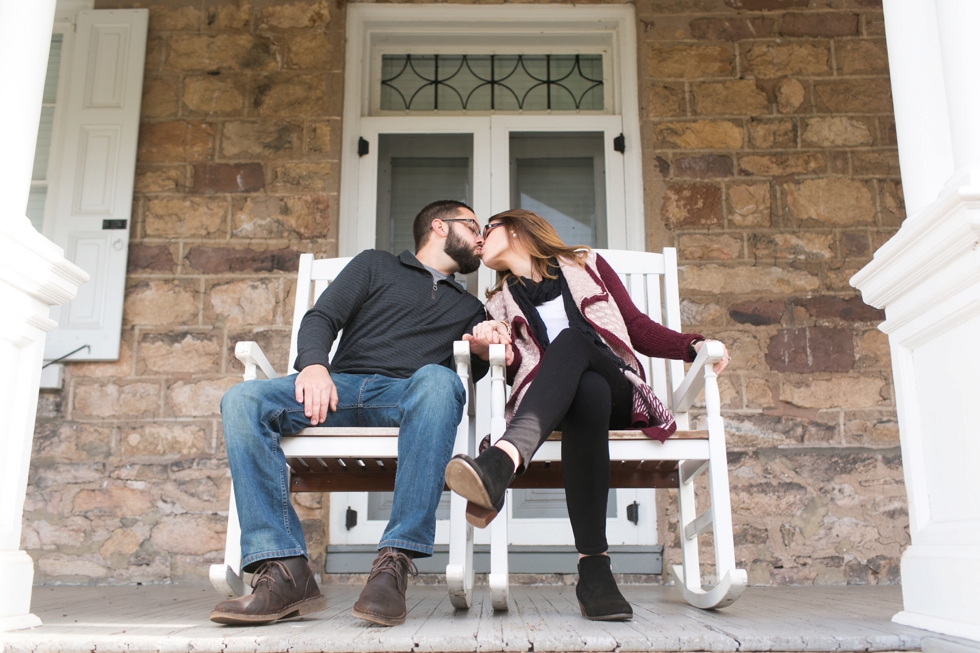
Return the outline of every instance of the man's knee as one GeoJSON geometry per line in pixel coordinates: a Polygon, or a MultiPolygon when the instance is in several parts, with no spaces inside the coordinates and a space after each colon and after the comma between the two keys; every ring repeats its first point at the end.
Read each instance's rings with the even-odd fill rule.
{"type": "Polygon", "coordinates": [[[263,402],[270,396],[275,394],[276,388],[272,387],[270,380],[262,379],[258,379],[241,382],[231,387],[223,395],[220,404],[221,415],[235,415],[250,414],[260,409],[263,402]]]}
{"type": "Polygon", "coordinates": [[[465,390],[459,376],[452,370],[440,365],[431,364],[422,367],[414,373],[410,380],[409,392],[431,411],[441,405],[447,408],[451,414],[457,413],[465,402],[465,390]]]}

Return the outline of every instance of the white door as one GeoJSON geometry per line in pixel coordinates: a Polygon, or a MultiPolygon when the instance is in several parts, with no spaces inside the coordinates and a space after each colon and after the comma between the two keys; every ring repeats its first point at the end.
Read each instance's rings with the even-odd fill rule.
{"type": "MultiPolygon", "coordinates": [[[[359,161],[358,233],[346,236],[395,253],[412,248],[411,226],[414,216],[425,204],[440,199],[455,199],[470,204],[483,223],[491,215],[515,206],[535,211],[551,222],[566,242],[597,247],[627,248],[622,155],[615,148],[615,140],[623,131],[619,116],[485,116],[477,117],[390,117],[361,118],[364,153],[359,161]]],[[[508,502],[514,527],[509,530],[512,545],[567,545],[573,542],[562,490],[514,490],[508,502]]],[[[331,500],[331,544],[377,544],[390,514],[390,493],[336,493],[331,500]],[[348,508],[357,512],[357,524],[349,527],[348,508]]],[[[607,534],[610,545],[633,545],[655,543],[656,533],[653,490],[612,490],[609,498],[607,534]]],[[[465,283],[480,299],[493,280],[492,272],[483,267],[465,283]]],[[[448,492],[437,516],[436,544],[448,543],[448,492]]],[[[487,399],[488,389],[484,382],[477,386],[477,398],[487,399]]],[[[477,529],[476,543],[488,543],[489,533],[477,529]]],[[[477,437],[489,432],[489,424],[477,422],[477,437]]]]}

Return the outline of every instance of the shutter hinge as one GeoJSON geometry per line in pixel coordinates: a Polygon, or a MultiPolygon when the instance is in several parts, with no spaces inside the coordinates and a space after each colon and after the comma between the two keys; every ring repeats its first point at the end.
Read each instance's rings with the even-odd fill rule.
{"type": "Polygon", "coordinates": [[[358,513],[350,507],[348,507],[346,513],[346,520],[345,524],[347,530],[350,530],[357,525],[357,519],[358,513]]]}
{"type": "Polygon", "coordinates": [[[625,139],[624,134],[621,133],[619,136],[615,137],[613,142],[614,150],[620,153],[625,153],[625,139]]]}
{"type": "Polygon", "coordinates": [[[369,153],[369,142],[365,139],[363,137],[359,137],[357,151],[359,157],[363,157],[369,153]]]}
{"type": "Polygon", "coordinates": [[[638,524],[639,517],[638,513],[639,503],[635,501],[633,503],[628,505],[626,510],[627,514],[627,519],[634,524],[638,524]]]}

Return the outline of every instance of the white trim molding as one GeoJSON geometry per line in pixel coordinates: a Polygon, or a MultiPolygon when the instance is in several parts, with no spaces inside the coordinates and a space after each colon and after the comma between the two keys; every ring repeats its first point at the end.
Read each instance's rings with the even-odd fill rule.
{"type": "MultiPolygon", "coordinates": [[[[345,91],[343,122],[339,239],[339,256],[350,256],[373,246],[374,216],[359,200],[375,190],[362,188],[365,182],[357,145],[362,133],[362,120],[370,116],[377,55],[381,51],[464,53],[472,52],[509,54],[525,52],[544,53],[603,52],[607,83],[605,108],[600,112],[555,112],[550,115],[621,116],[626,149],[623,161],[625,195],[620,222],[625,225],[626,242],[615,245],[623,248],[644,247],[646,228],[643,212],[643,187],[639,113],[636,26],[633,6],[527,5],[464,5],[446,4],[376,5],[356,3],[348,7],[345,91]]],[[[450,117],[486,115],[486,112],[443,112],[438,115],[450,117]]],[[[403,120],[417,119],[414,115],[405,113],[403,120]]],[[[534,115],[530,111],[508,115],[534,115]]],[[[607,216],[607,220],[615,221],[617,216],[607,216]]]]}

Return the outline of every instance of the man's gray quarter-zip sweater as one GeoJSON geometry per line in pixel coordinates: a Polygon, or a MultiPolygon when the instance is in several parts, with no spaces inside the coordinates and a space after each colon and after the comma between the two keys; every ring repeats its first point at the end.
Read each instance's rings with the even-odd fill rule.
{"type": "MultiPolygon", "coordinates": [[[[298,337],[298,352],[294,367],[299,370],[313,364],[325,365],[333,373],[376,374],[397,378],[407,378],[426,364],[438,364],[454,369],[452,343],[487,318],[482,303],[475,297],[469,294],[451,276],[435,283],[429,271],[407,250],[397,256],[380,250],[366,250],[352,259],[302,319],[298,337]],[[336,336],[342,329],[343,333],[334,360],[329,362],[329,353],[336,336]]],[[[480,379],[489,368],[486,362],[472,357],[471,378],[480,379]]]]}

